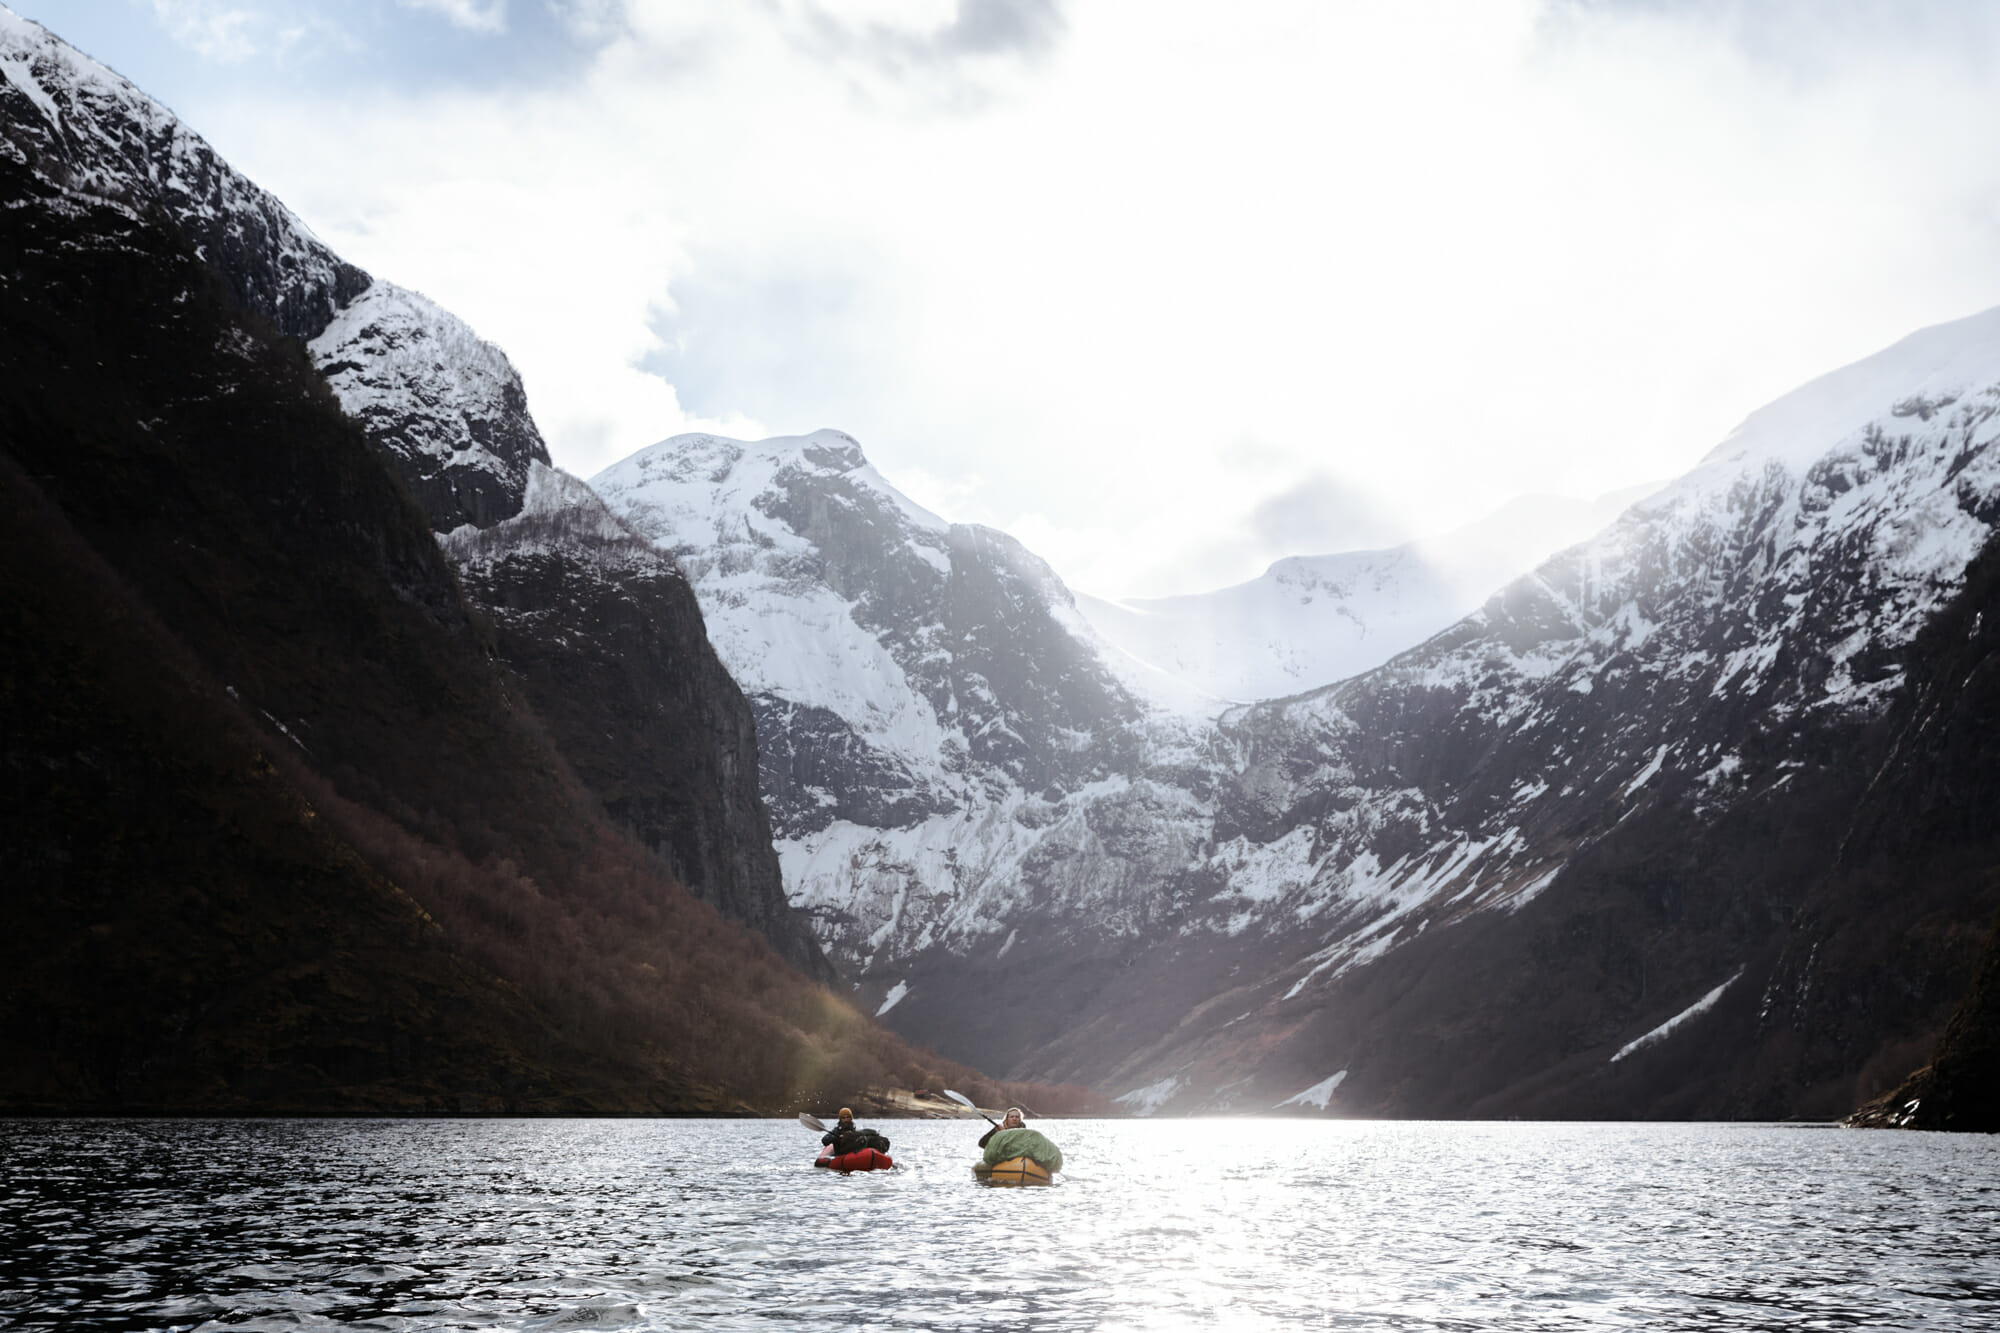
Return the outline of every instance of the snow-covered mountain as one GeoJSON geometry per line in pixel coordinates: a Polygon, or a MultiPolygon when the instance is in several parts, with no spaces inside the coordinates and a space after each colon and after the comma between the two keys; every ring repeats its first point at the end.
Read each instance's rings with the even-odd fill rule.
{"type": "MultiPolygon", "coordinates": [[[[836,432],[752,443],[696,435],[665,441],[583,484],[551,472],[506,359],[444,313],[345,264],[151,100],[34,25],[0,10],[0,193],[49,215],[169,217],[242,305],[305,343],[358,427],[419,500],[492,629],[493,657],[602,807],[714,901],[813,968],[785,892],[893,1027],[995,1072],[1089,1082],[1124,1093],[1134,1109],[1364,1110],[1429,1114],[1838,1114],[1949,1006],[1937,993],[1993,904],[1981,793],[1922,732],[1986,666],[1938,643],[1980,644],[1998,577],[1967,579],[2000,516],[2000,311],[1926,331],[1758,412],[1695,471],[1448,624],[1439,564],[1389,555],[1304,561],[1142,621],[1094,625],[1046,565],[1002,532],[948,522],[906,501],[836,432]],[[759,850],[760,787],[778,844],[759,850]],[[1946,828],[1939,842],[1912,844],[1903,827],[1946,828]],[[1287,597],[1315,617],[1279,622],[1287,597]]],[[[448,579],[424,584],[471,625],[448,579]]]]}
{"type": "Polygon", "coordinates": [[[627,523],[672,553],[697,590],[711,639],[756,709],[765,798],[772,808],[792,902],[812,914],[833,956],[863,973],[878,961],[984,939],[1037,912],[1086,919],[1153,916],[1152,878],[1188,860],[1180,772],[1198,770],[1201,726],[1170,706],[1187,692],[1163,681],[1160,698],[1138,691],[1120,672],[1131,667],[1093,633],[1050,568],[1001,532],[943,521],[889,487],[847,435],[827,431],[752,443],[699,434],[666,440],[596,475],[590,484],[627,523]]]}
{"type": "Polygon", "coordinates": [[[1109,600],[1078,594],[1076,604],[1099,634],[1132,658],[1215,698],[1246,702],[1300,693],[1359,674],[1424,641],[1478,608],[1494,591],[1556,552],[1601,530],[1626,507],[1659,488],[1648,484],[1587,501],[1551,496],[1522,496],[1478,522],[1439,536],[1388,549],[1281,558],[1256,579],[1210,592],[1170,597],[1109,600]]]}
{"type": "MultiPolygon", "coordinates": [[[[899,497],[841,434],[749,443],[698,436],[666,441],[593,479],[606,502],[689,571],[720,652],[753,697],[790,893],[898,1029],[1000,1070],[1128,1088],[1141,1108],[1454,1104],[1439,1087],[1399,1104],[1407,1063],[1315,1049],[1357,987],[1393,989],[1438,948],[1493,964],[1518,946],[1496,940],[1573,909],[1613,850],[1672,825],[1695,845],[1731,820],[1837,787],[1842,765],[1898,698],[1901,651],[1957,590],[1994,521],[2000,476],[1990,419],[2000,399],[2000,311],[1923,333],[1755,414],[1697,470],[1509,585],[1471,615],[1372,670],[1318,690],[1208,714],[1092,626],[1043,564],[997,534],[949,524],[899,497]]],[[[1728,995],[1805,984],[1780,978],[1787,888],[1744,887],[1736,923],[1649,974],[1688,994],[1599,1004],[1605,1059],[1718,988],[1726,993],[1618,1063],[1642,1070],[1679,1034],[1729,1013],[1728,995]]],[[[1555,1053],[1528,1041],[1520,1058],[1545,1068],[1555,1053]]],[[[1551,987],[1582,984],[1557,968],[1551,987]]]]}
{"type": "Polygon", "coordinates": [[[361,423],[376,447],[390,457],[441,532],[465,524],[486,528],[520,511],[532,468],[549,464],[548,452],[528,408],[522,382],[501,349],[478,338],[465,324],[420,294],[377,280],[344,306],[308,346],[348,414],[361,423]]]}
{"type": "MultiPolygon", "coordinates": [[[[1922,332],[1756,412],[1694,472],[1501,592],[1467,620],[1377,670],[1316,693],[1232,712],[1222,727],[1235,761],[1218,797],[1213,862],[1245,912],[1229,926],[1262,936],[1266,975],[1237,994],[1230,1037],[1186,1025],[1121,1067],[1138,1101],[1157,1105],[1229,1104],[1232,1084],[1256,1096],[1274,1089],[1242,1046],[1257,1033],[1297,1032],[1378,983],[1353,974],[1410,975],[1412,946],[1443,933],[1488,940],[1485,957],[1504,956],[1505,919],[1554,894],[1565,912],[1612,877],[1605,861],[1643,846],[1654,893],[1693,897],[1723,860],[1675,862],[1747,811],[1783,809],[1788,788],[1816,793],[1791,804],[1793,819],[1827,821],[1822,845],[1790,846],[1783,825],[1736,838],[1767,859],[1704,905],[1737,921],[1696,931],[1717,954],[1674,959],[1677,992],[1607,1004],[1561,1038],[1565,1053],[1600,1042],[1606,1059],[1718,987],[1763,996],[1763,1009],[1810,994],[1816,978],[1783,971],[1776,948],[1803,866],[1830,871],[1845,849],[1836,815],[1865,736],[1899,699],[1911,640],[1957,593],[2000,516],[2000,310],[1922,332]]],[[[1344,1095],[1381,1104],[1410,1061],[1381,1058],[1373,1070],[1354,1062],[1344,1095]]],[[[1319,1061],[1348,1068],[1347,1053],[1328,1050],[1319,1061]]]]}
{"type": "Polygon", "coordinates": [[[780,954],[817,981],[835,979],[805,920],[787,907],[767,809],[759,798],[754,721],[740,691],[708,646],[698,604],[675,560],[619,521],[585,482],[537,462],[531,465],[521,513],[485,529],[467,524],[440,539],[468,597],[494,624],[496,656],[520,678],[536,713],[555,736],[567,761],[616,821],[664,860],[680,881],[729,916],[758,929],[780,954]]]}
{"type": "Polygon", "coordinates": [[[1342,777],[1402,788],[1424,840],[1411,854],[1389,858],[1383,836],[1343,821],[1312,820],[1320,861],[1314,878],[1341,902],[1381,909],[1372,928],[1343,938],[1314,963],[1316,976],[1383,942],[1447,901],[1457,912],[1544,889],[1580,833],[1620,821],[1662,785],[1691,784],[1717,810],[1753,779],[1740,748],[1753,728],[1767,746],[1805,719],[1876,715],[1901,680],[1895,654],[1957,589],[2000,515],[2000,310],[1921,333],[1870,359],[1819,380],[1752,416],[1694,472],[1507,588],[1450,631],[1353,682],[1231,715],[1226,730],[1252,754],[1232,786],[1228,818],[1249,830],[1283,822],[1342,777]],[[1561,823],[1563,840],[1529,836],[1537,823],[1561,823]]]}
{"type": "Polygon", "coordinates": [[[237,172],[163,106],[111,70],[63,42],[44,27],[0,7],[0,154],[62,191],[118,203],[135,210],[159,206],[180,226],[199,256],[228,281],[237,297],[293,336],[310,337],[369,284],[368,275],[334,255],[280,202],[237,172]]]}

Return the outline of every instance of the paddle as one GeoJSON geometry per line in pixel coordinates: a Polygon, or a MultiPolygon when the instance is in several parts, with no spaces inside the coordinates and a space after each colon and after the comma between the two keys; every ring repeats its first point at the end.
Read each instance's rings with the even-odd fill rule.
{"type": "Polygon", "coordinates": [[[826,1128],[822,1121],[808,1113],[800,1113],[798,1118],[801,1125],[816,1133],[826,1133],[826,1128]]]}
{"type": "Polygon", "coordinates": [[[996,1128],[1001,1127],[982,1111],[971,1100],[960,1093],[950,1089],[943,1089],[944,1095],[953,1101],[968,1109],[972,1109],[996,1128]]]}

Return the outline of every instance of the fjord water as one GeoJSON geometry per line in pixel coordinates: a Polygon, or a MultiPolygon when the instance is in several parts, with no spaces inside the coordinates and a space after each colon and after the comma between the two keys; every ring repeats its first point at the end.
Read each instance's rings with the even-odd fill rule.
{"type": "Polygon", "coordinates": [[[1066,1180],[1053,1190],[985,1189],[969,1173],[979,1122],[885,1122],[900,1170],[845,1178],[809,1167],[816,1138],[789,1121],[11,1121],[0,1125],[0,1327],[124,1329],[847,1329],[1345,1328],[1364,1329],[2000,1329],[2000,1138],[1767,1126],[1209,1120],[1044,1122],[1069,1159],[1066,1180]]]}

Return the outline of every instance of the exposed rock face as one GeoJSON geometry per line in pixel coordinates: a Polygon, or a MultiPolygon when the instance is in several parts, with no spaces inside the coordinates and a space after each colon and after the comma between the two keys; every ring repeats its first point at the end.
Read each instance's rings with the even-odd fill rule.
{"type": "Polygon", "coordinates": [[[0,152],[57,190],[119,203],[137,212],[157,207],[173,218],[203,260],[229,285],[235,298],[293,337],[311,338],[371,282],[367,274],[338,258],[277,200],[239,174],[165,108],[110,70],[65,44],[38,24],[0,9],[0,152]]]}
{"type": "Polygon", "coordinates": [[[416,294],[379,282],[333,253],[276,199],[237,172],[164,106],[32,22],[0,10],[0,150],[60,193],[114,201],[139,212],[155,208],[171,219],[245,307],[263,315],[280,332],[307,341],[347,407],[406,481],[441,532],[468,522],[485,525],[518,511],[529,463],[549,461],[517,376],[501,352],[478,339],[462,322],[416,294]]]}
{"type": "MultiPolygon", "coordinates": [[[[446,827],[475,802],[489,818],[514,799],[543,810],[548,826],[580,831],[545,777],[555,763],[506,712],[449,568],[407,496],[340,413],[298,348],[271,336],[159,217],[77,197],[52,207],[18,165],[0,162],[0,359],[11,371],[0,379],[0,641],[0,842],[10,869],[1,936],[9,985],[0,997],[0,1105],[45,1113],[601,1109],[671,1106],[687,1090],[646,1054],[610,1076],[511,982],[474,959],[407,890],[355,853],[319,792],[303,790],[287,764],[304,760],[446,827]]],[[[509,845],[524,863],[533,835],[509,845]]]]}
{"type": "Polygon", "coordinates": [[[310,351],[348,413],[361,423],[373,444],[387,456],[442,533],[467,524],[482,529],[520,512],[531,467],[550,463],[547,449],[529,412],[521,379],[500,349],[477,338],[466,325],[418,294],[378,281],[345,306],[311,342],[310,351]]]}
{"type": "Polygon", "coordinates": [[[678,880],[722,912],[759,930],[790,963],[819,980],[836,977],[804,922],[786,903],[768,817],[758,791],[757,743],[749,708],[708,644],[694,595],[673,560],[626,529],[583,482],[536,463],[520,514],[484,530],[468,526],[443,539],[468,597],[493,619],[498,657],[526,683],[531,703],[578,776],[603,801],[608,814],[664,859],[678,880]]]}
{"type": "MultiPolygon", "coordinates": [[[[1929,898],[1953,887],[1968,895],[2000,895],[2000,832],[1992,817],[2000,802],[2000,544],[1995,544],[1973,567],[1963,594],[1912,645],[1910,703],[1900,711],[1888,755],[1870,775],[1867,810],[1846,841],[1880,847],[1929,898]]],[[[1996,919],[1971,981],[1922,1069],[1854,1114],[1849,1123],[1865,1126],[2000,1132],[2000,916],[1996,919]]],[[[1866,1083],[1857,1090],[1864,1098],[1878,1090],[1866,1083]]],[[[1875,1072],[1893,1080],[1894,1067],[1875,1072]]]]}
{"type": "MultiPolygon", "coordinates": [[[[790,895],[900,1030],[991,1067],[1123,1089],[1129,1107],[1435,1114],[1833,1116],[1903,1076],[1964,991],[1994,907],[1991,756],[1963,736],[1994,734],[1978,701],[1990,672],[1989,605],[1965,570],[2000,518],[2000,314],[1930,330],[1759,412],[1692,475],[1383,668],[1311,693],[1228,710],[1108,647],[1042,562],[999,533],[944,522],[900,498],[837,432],[754,444],[691,436],[650,449],[598,478],[610,507],[663,551],[645,552],[571,484],[550,476],[525,515],[538,444],[505,361],[419,299],[360,280],[137,91],[12,15],[0,15],[0,150],[21,273],[63,244],[161,328],[201,315],[203,337],[135,350],[123,379],[79,352],[36,373],[80,376],[60,403],[15,378],[8,439],[40,451],[19,472],[63,481],[50,503],[114,574],[90,586],[115,611],[119,577],[143,588],[136,611],[174,624],[212,697],[226,680],[349,795],[487,878],[457,921],[467,948],[537,924],[620,955],[616,981],[652,993],[632,932],[711,993],[762,954],[675,955],[652,883],[565,782],[571,767],[660,854],[790,947],[764,861],[738,844],[758,820],[739,701],[681,688],[709,673],[672,575],[676,556],[769,741],[761,768],[790,895]],[[550,704],[557,754],[484,670],[480,633],[426,529],[445,530],[525,692],[550,704]],[[261,322],[314,345],[343,400],[431,512],[411,509],[261,322]],[[189,487],[190,442],[212,427],[233,452],[189,487]],[[611,856],[615,871],[563,906],[547,890],[611,856]],[[228,301],[183,274],[182,235],[199,245],[228,301]],[[260,432],[297,430],[324,447],[295,456],[261,449],[260,432]],[[687,736],[712,747],[671,772],[657,758],[687,736]],[[609,915],[560,916],[588,897],[609,915]]],[[[119,877],[95,862],[83,898],[66,898],[62,857],[121,823],[58,801],[68,840],[22,838],[51,909],[15,959],[82,1006],[74,945],[119,877]]],[[[319,868],[323,902],[355,901],[368,921],[422,922],[305,834],[234,858],[319,868]]],[[[60,264],[8,293],[21,359],[64,344],[60,264]]],[[[7,763],[18,778],[93,739],[88,712],[128,695],[103,684],[7,763]]],[[[780,1087],[787,1020],[757,1018],[714,1075],[780,1087]]],[[[323,1043],[409,1066],[370,1010],[287,1048],[302,1071],[323,1043]]],[[[205,757],[182,813],[237,809],[214,792],[239,766],[226,745],[205,757]]],[[[611,1010],[661,1042],[686,1039],[708,1012],[691,1001],[672,1022],[611,1010]]],[[[547,1081],[532,1014],[491,1039],[547,1081]]],[[[20,576],[7,612],[28,636],[58,613],[20,576]]],[[[204,960],[202,997],[224,996],[257,950],[204,960]]],[[[227,929],[254,935],[272,921],[243,874],[227,929]]],[[[111,794],[128,803],[158,756],[119,752],[111,794]]],[[[146,745],[174,755],[174,727],[134,704],[146,745]]],[[[242,1028],[218,1028],[240,1045],[202,1070],[255,1068],[242,1028]]],[[[140,829],[189,872],[201,867],[157,820],[140,829]]],[[[160,923],[127,897],[116,924],[136,939],[160,923]]],[[[80,659],[97,652],[88,617],[62,616],[80,659]]],[[[422,951],[398,951],[382,975],[419,977],[422,951]]],[[[574,991],[542,1013],[600,1012],[574,991]]]]}
{"type": "Polygon", "coordinates": [[[1462,625],[1376,671],[1323,692],[1226,714],[1221,725],[1239,760],[1217,803],[1216,843],[1278,892],[1253,912],[1303,927],[1261,926],[1266,958],[1312,944],[1207,1015],[1156,1025],[1154,1043],[1119,1068],[1140,1103],[1269,1105],[1340,1073],[1333,1105],[1395,1114],[1834,1115],[1865,1073],[1938,1020],[1970,960],[1963,927],[1989,910],[1978,891],[1898,888],[1871,846],[1847,841],[1904,689],[1912,639],[1956,594],[1995,520],[2000,314],[1923,333],[1757,414],[1695,473],[1501,594],[1462,625]]]}
{"type": "Polygon", "coordinates": [[[1859,1128],[1894,1128],[1994,1133],[2000,1131],[2000,922],[1981,959],[1970,988],[1949,1021],[1929,1064],[1918,1070],[1893,1091],[1857,1111],[1846,1123],[1859,1128]]]}

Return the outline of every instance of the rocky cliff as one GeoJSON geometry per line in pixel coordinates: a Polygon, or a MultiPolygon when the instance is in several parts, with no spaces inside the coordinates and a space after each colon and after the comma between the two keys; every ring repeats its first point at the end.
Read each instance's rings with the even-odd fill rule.
{"type": "Polygon", "coordinates": [[[1971,986],[1946,1025],[1929,1062],[1896,1087],[1855,1112],[1846,1122],[1853,1127],[2000,1133],[2000,921],[1978,964],[1971,986]]]}
{"type": "Polygon", "coordinates": [[[493,623],[497,656],[524,683],[528,700],[583,783],[600,798],[608,815],[662,858],[677,879],[725,915],[756,928],[786,960],[819,981],[836,979],[803,919],[786,904],[768,816],[758,791],[757,743],[751,711],[709,647],[695,596],[672,558],[643,541],[612,516],[583,482],[534,463],[521,513],[483,530],[469,525],[443,539],[467,596],[493,623]]]}
{"type": "Polygon", "coordinates": [[[378,280],[347,302],[310,340],[311,354],[347,412],[361,424],[371,442],[391,463],[441,533],[463,526],[489,527],[521,511],[531,467],[549,464],[549,455],[528,409],[523,383],[503,353],[423,296],[378,280]]]}

